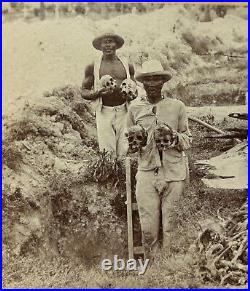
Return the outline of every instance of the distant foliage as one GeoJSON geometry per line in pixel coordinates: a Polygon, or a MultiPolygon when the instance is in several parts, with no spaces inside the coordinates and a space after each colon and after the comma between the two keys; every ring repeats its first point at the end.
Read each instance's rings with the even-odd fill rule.
{"type": "MultiPolygon", "coordinates": [[[[61,16],[72,16],[79,15],[98,14],[104,18],[115,15],[131,13],[144,14],[155,10],[160,9],[169,4],[167,3],[112,3],[84,2],[62,2],[56,4],[52,2],[43,3],[45,2],[28,3],[20,2],[11,2],[4,5],[2,11],[4,15],[13,14],[20,14],[24,13],[26,18],[38,17],[42,20],[45,19],[46,15],[54,15],[58,13],[61,16]]],[[[194,10],[197,18],[200,18],[201,21],[211,21],[211,11],[218,17],[225,17],[229,9],[234,9],[238,6],[229,5],[231,6],[219,5],[199,5],[185,4],[185,8],[188,10],[194,10]]]]}

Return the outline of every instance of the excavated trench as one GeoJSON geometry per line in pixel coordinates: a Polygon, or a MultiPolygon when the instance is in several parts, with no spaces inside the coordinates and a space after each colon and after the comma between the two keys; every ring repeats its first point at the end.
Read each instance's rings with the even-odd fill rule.
{"type": "Polygon", "coordinates": [[[44,97],[32,104],[28,103],[23,112],[21,119],[5,122],[6,133],[3,148],[3,159],[4,163],[3,174],[3,241],[15,255],[25,256],[32,254],[50,256],[60,255],[76,258],[89,264],[108,256],[115,252],[123,253],[125,246],[125,221],[118,218],[116,212],[121,212],[118,205],[120,192],[113,187],[120,177],[113,181],[106,177],[99,184],[95,179],[95,174],[91,166],[98,158],[94,126],[94,117],[88,104],[76,100],[79,96],[77,89],[68,87],[64,90],[53,91],[50,96],[44,97]]]}

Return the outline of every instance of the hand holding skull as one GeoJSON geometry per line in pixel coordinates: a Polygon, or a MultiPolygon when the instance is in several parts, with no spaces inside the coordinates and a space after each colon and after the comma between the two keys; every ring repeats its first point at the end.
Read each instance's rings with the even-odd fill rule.
{"type": "Polygon", "coordinates": [[[147,133],[146,131],[142,126],[138,125],[134,125],[128,129],[128,131],[126,134],[129,144],[129,153],[132,153],[141,152],[142,148],[142,147],[146,146],[147,142],[147,133]]]}
{"type": "Polygon", "coordinates": [[[117,88],[117,84],[115,79],[109,75],[103,75],[99,81],[99,88],[97,92],[100,96],[101,97],[105,97],[107,95],[111,93],[117,88]]]}
{"type": "Polygon", "coordinates": [[[170,126],[164,123],[159,123],[161,124],[157,124],[157,125],[154,132],[154,137],[157,148],[161,151],[164,150],[162,151],[169,149],[169,148],[173,148],[177,145],[178,141],[178,138],[177,131],[173,130],[170,126]]]}

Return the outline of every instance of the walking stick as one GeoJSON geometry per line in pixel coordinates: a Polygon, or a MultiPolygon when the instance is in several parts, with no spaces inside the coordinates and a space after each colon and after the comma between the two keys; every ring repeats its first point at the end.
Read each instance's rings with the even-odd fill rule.
{"type": "Polygon", "coordinates": [[[127,217],[128,237],[128,249],[129,259],[133,259],[134,257],[133,235],[133,229],[132,212],[132,208],[131,189],[131,159],[130,157],[126,157],[126,187],[127,199],[126,204],[127,202],[127,217]]]}

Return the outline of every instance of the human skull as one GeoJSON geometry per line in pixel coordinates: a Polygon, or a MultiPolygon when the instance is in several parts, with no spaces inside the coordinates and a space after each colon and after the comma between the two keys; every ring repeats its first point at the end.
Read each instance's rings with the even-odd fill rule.
{"type": "Polygon", "coordinates": [[[147,142],[147,133],[144,128],[139,125],[136,125],[129,128],[127,133],[126,134],[129,144],[129,152],[131,153],[140,152],[142,148],[142,147],[146,146],[147,142]]]}
{"type": "Polygon", "coordinates": [[[105,88],[110,89],[110,91],[114,90],[116,88],[117,84],[115,79],[109,75],[105,75],[103,76],[102,76],[100,80],[100,84],[101,88],[105,88]]]}
{"type": "Polygon", "coordinates": [[[136,82],[131,79],[126,79],[121,83],[120,87],[122,94],[126,100],[131,101],[135,99],[138,95],[136,82]]]}
{"type": "Polygon", "coordinates": [[[154,137],[156,144],[157,148],[160,150],[165,150],[169,148],[173,143],[174,141],[174,137],[172,128],[168,125],[164,123],[162,123],[157,125],[154,131],[154,137]]]}

